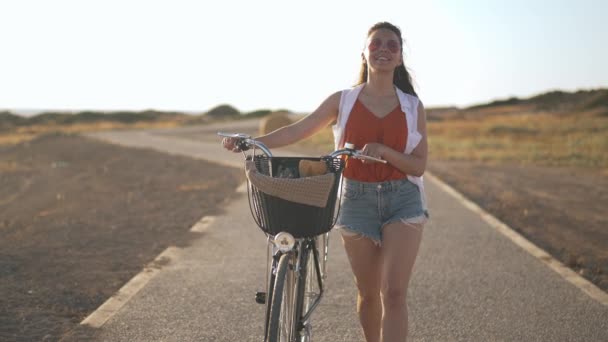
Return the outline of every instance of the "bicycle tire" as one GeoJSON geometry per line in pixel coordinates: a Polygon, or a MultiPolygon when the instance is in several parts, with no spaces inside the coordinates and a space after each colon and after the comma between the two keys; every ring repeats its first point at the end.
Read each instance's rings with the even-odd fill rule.
{"type": "Polygon", "coordinates": [[[288,286],[293,285],[293,281],[289,281],[289,262],[291,258],[291,254],[283,254],[280,259],[277,268],[271,305],[268,338],[268,342],[277,342],[290,341],[295,331],[295,306],[287,296],[291,295],[288,286]]]}

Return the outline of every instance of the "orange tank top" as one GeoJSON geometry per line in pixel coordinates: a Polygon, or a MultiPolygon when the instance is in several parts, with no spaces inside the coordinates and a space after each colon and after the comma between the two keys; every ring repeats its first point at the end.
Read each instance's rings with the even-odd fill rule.
{"type": "MultiPolygon", "coordinates": [[[[345,128],[345,142],[353,143],[356,149],[360,150],[368,143],[380,143],[398,151],[404,151],[407,139],[407,124],[404,113],[399,105],[392,111],[383,118],[378,118],[357,99],[354,105],[345,128]]],[[[351,158],[347,160],[343,175],[347,178],[364,182],[381,182],[406,178],[406,174],[389,164],[377,163],[364,163],[360,160],[351,158]]]]}

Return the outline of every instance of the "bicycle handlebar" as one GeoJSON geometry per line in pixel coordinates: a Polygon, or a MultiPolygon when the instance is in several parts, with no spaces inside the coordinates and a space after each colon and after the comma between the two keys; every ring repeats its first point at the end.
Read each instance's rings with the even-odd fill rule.
{"type": "MultiPolygon", "coordinates": [[[[236,147],[241,151],[245,151],[253,147],[260,148],[265,155],[272,158],[271,150],[261,142],[254,139],[249,135],[238,133],[230,133],[216,132],[219,136],[237,139],[236,147]]],[[[333,158],[343,155],[347,155],[347,156],[362,160],[366,160],[383,163],[387,164],[386,160],[369,156],[362,154],[360,150],[356,150],[353,144],[349,143],[345,143],[345,148],[334,151],[328,155],[333,158]]]]}
{"type": "Polygon", "coordinates": [[[233,138],[237,139],[236,147],[241,151],[246,151],[252,147],[260,148],[265,155],[272,158],[272,154],[269,148],[265,146],[262,142],[257,141],[250,136],[245,134],[239,133],[231,133],[217,132],[217,135],[224,137],[233,138]]]}

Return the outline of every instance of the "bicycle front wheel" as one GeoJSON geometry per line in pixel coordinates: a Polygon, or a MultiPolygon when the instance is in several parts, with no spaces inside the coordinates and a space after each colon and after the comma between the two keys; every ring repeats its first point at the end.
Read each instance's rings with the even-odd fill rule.
{"type": "Polygon", "coordinates": [[[272,298],[268,336],[268,342],[288,342],[293,340],[295,333],[296,320],[295,313],[294,292],[295,284],[295,275],[293,269],[293,254],[283,254],[280,259],[277,268],[275,282],[272,298]]]}

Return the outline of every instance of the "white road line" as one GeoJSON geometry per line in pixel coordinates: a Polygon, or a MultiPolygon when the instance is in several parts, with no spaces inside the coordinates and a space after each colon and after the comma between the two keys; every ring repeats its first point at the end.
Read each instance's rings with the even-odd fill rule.
{"type": "MultiPolygon", "coordinates": [[[[148,265],[139,273],[135,276],[112,296],[93,312],[83,320],[80,324],[89,326],[95,328],[100,328],[109,319],[115,314],[151,280],[155,276],[163,269],[158,265],[165,265],[169,263],[175,263],[179,258],[183,249],[171,245],[160,254],[148,265]]],[[[204,233],[212,223],[216,220],[216,216],[204,216],[190,228],[190,232],[204,233]]],[[[246,191],[246,183],[242,183],[236,190],[238,192],[246,191]]]]}
{"type": "MultiPolygon", "coordinates": [[[[163,269],[159,265],[174,264],[180,257],[183,249],[174,246],[170,246],[161,253],[139,273],[136,275],[112,296],[93,312],[83,320],[80,324],[89,326],[95,328],[100,328],[132,298],[153,278],[163,269]]],[[[207,230],[211,224],[215,221],[216,216],[205,216],[189,229],[192,232],[197,232],[201,233],[207,230]]]]}
{"type": "Polygon", "coordinates": [[[245,182],[239,186],[236,190],[237,193],[247,193],[247,188],[248,184],[249,183],[245,182]]]}
{"type": "Polygon", "coordinates": [[[592,298],[604,305],[608,306],[608,294],[589,281],[578,274],[553,257],[545,251],[534,244],[518,233],[513,229],[468,199],[452,187],[442,181],[431,173],[426,170],[425,178],[430,179],[443,190],[453,196],[466,207],[480,216],[485,222],[508,238],[514,243],[535,257],[592,298]]]}
{"type": "Polygon", "coordinates": [[[214,216],[205,216],[205,217],[196,223],[190,230],[192,232],[196,232],[200,233],[205,232],[211,223],[215,221],[216,217],[214,216]]]}
{"type": "Polygon", "coordinates": [[[156,275],[162,270],[158,265],[165,265],[168,263],[174,263],[180,256],[181,249],[176,247],[171,246],[166,249],[156,257],[154,261],[149,264],[139,273],[135,276],[127,283],[114,295],[81,322],[80,325],[87,325],[96,328],[100,327],[117,312],[140,290],[156,275]]]}

